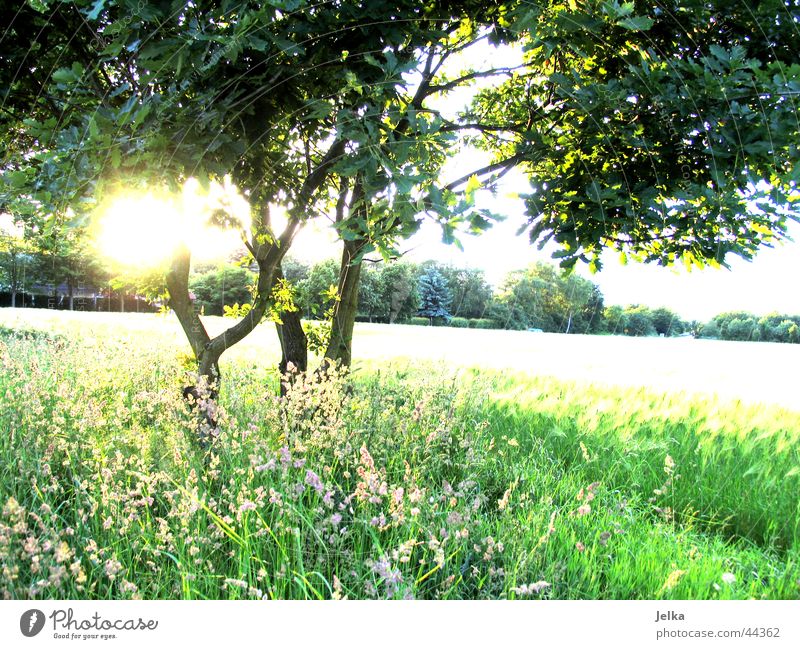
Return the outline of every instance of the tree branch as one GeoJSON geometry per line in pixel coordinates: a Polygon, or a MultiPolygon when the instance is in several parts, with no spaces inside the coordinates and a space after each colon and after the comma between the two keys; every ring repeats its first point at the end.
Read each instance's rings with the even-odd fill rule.
{"type": "Polygon", "coordinates": [[[280,263],[288,250],[308,208],[308,204],[314,193],[325,181],[332,167],[344,153],[346,141],[338,138],[331,145],[328,151],[319,164],[305,179],[298,195],[298,202],[289,216],[286,227],[278,239],[271,245],[265,254],[260,254],[258,259],[259,271],[256,287],[256,293],[251,310],[243,318],[210,341],[206,346],[208,353],[217,358],[229,347],[239,342],[251,332],[263,319],[270,302],[272,289],[280,263]]]}
{"type": "Polygon", "coordinates": [[[452,191],[460,185],[466,182],[474,175],[481,176],[499,170],[504,170],[502,174],[506,173],[517,164],[525,159],[530,152],[518,152],[512,156],[497,162],[483,167],[463,176],[456,180],[444,186],[442,189],[452,191]]]}

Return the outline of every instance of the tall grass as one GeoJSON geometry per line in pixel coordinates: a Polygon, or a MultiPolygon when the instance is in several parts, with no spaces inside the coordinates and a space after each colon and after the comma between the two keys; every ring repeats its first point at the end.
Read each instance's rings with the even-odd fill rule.
{"type": "Polygon", "coordinates": [[[800,594],[800,414],[774,409],[757,409],[650,393],[479,371],[452,372],[429,366],[364,369],[351,376],[299,377],[283,400],[276,397],[278,377],[262,363],[228,363],[220,405],[201,402],[200,408],[214,408],[220,434],[207,454],[194,441],[195,418],[179,395],[187,371],[173,350],[156,342],[113,335],[92,339],[7,332],[0,334],[0,591],[5,597],[74,598],[797,598],[800,594]]]}

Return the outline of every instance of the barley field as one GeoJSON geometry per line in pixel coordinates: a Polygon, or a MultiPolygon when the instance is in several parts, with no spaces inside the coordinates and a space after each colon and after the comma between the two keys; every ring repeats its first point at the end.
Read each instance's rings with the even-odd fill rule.
{"type": "MultiPolygon", "coordinates": [[[[284,398],[278,398],[277,340],[270,324],[224,355],[220,403],[200,402],[219,421],[219,436],[206,452],[194,440],[195,418],[180,395],[190,366],[181,332],[172,317],[140,314],[95,314],[2,309],[0,315],[0,593],[7,598],[312,598],[795,599],[800,595],[800,406],[795,398],[798,346],[671,339],[636,339],[373,325],[357,326],[352,374],[297,380],[284,398]]],[[[226,325],[221,319],[208,318],[212,331],[226,325]]]]}

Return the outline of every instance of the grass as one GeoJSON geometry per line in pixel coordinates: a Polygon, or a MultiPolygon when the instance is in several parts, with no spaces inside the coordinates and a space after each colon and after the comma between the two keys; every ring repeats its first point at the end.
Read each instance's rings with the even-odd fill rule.
{"type": "Polygon", "coordinates": [[[13,598],[461,598],[772,599],[800,597],[800,412],[631,387],[609,386],[489,369],[460,369],[424,362],[365,363],[353,376],[299,380],[284,400],[277,400],[272,356],[231,350],[218,413],[221,434],[208,455],[194,444],[195,419],[179,396],[187,372],[170,324],[153,326],[151,316],[129,316],[126,327],[84,328],[67,318],[52,317],[27,330],[17,321],[0,329],[0,593],[13,598]]]}

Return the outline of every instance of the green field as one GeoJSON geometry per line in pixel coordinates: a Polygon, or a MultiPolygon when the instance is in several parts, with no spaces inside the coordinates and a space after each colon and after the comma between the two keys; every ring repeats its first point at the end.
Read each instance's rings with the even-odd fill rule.
{"type": "Polygon", "coordinates": [[[179,393],[186,380],[185,346],[174,319],[151,315],[79,314],[4,309],[0,314],[0,594],[16,598],[617,598],[771,599],[800,597],[800,412],[792,407],[792,345],[547,335],[364,325],[356,330],[355,357],[362,359],[352,376],[299,382],[284,400],[277,399],[277,341],[269,325],[224,356],[219,437],[207,455],[193,442],[195,423],[179,393]]]}

